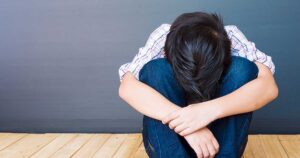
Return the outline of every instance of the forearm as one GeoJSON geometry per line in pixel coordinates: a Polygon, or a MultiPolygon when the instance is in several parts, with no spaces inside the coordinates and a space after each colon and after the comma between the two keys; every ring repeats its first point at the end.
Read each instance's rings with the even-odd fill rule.
{"type": "Polygon", "coordinates": [[[162,120],[163,117],[172,112],[176,110],[182,108],[174,104],[154,89],[146,84],[137,80],[137,79],[129,72],[125,74],[122,82],[119,89],[119,93],[120,97],[136,110],[141,113],[147,116],[158,120],[162,120]]]}
{"type": "Polygon", "coordinates": [[[211,100],[210,99],[211,105],[216,106],[218,118],[222,118],[227,116],[254,111],[262,107],[268,103],[276,98],[278,94],[278,89],[274,79],[269,70],[266,70],[267,68],[258,63],[256,63],[260,70],[257,78],[247,83],[238,89],[231,93],[227,95],[211,100]]]}

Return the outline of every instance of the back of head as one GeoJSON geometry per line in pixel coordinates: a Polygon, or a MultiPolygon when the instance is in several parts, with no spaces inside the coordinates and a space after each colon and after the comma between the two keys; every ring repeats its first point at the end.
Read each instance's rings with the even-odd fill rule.
{"type": "Polygon", "coordinates": [[[218,90],[220,82],[230,63],[230,55],[231,43],[224,28],[223,21],[219,15],[200,12],[194,12],[192,13],[185,13],[176,18],[171,27],[167,37],[164,49],[166,54],[166,57],[172,66],[176,78],[180,84],[185,89],[187,96],[188,104],[210,100],[215,96],[218,90]]]}

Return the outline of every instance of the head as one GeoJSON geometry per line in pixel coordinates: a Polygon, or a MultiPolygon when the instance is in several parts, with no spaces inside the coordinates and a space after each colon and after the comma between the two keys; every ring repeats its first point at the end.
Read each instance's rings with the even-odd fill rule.
{"type": "Polygon", "coordinates": [[[210,100],[215,96],[219,88],[220,82],[230,63],[231,56],[230,52],[231,46],[231,42],[227,35],[226,31],[225,31],[222,19],[219,15],[200,12],[194,12],[192,13],[185,13],[176,18],[171,27],[166,39],[164,50],[166,54],[166,58],[172,66],[176,78],[186,92],[187,98],[189,104],[199,102],[210,100]]]}

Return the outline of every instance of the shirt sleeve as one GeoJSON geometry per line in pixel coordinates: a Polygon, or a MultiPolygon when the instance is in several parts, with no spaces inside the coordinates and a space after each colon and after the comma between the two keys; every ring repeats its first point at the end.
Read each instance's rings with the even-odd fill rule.
{"type": "Polygon", "coordinates": [[[230,39],[231,39],[232,45],[232,55],[244,57],[251,61],[257,61],[263,64],[269,68],[273,75],[275,72],[275,66],[272,60],[272,57],[264,53],[258,49],[256,47],[254,42],[248,41],[244,34],[234,25],[229,25],[225,27],[225,28],[230,39]]]}
{"type": "Polygon", "coordinates": [[[142,68],[145,64],[151,60],[158,58],[164,57],[166,55],[165,54],[163,49],[165,44],[166,36],[168,33],[170,28],[170,24],[162,24],[151,33],[145,45],[146,46],[140,47],[138,52],[134,57],[132,61],[124,64],[119,67],[119,74],[120,82],[122,82],[124,74],[129,71],[135,76],[135,78],[139,80],[139,73],[142,68]]]}

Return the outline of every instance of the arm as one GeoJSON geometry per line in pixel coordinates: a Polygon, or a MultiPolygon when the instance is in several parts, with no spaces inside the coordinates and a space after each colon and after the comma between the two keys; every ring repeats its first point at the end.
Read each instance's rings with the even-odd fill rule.
{"type": "Polygon", "coordinates": [[[232,115],[253,111],[259,109],[276,98],[278,95],[278,88],[271,72],[266,66],[258,62],[255,62],[258,67],[259,71],[257,78],[249,82],[230,94],[211,100],[211,105],[216,106],[217,112],[217,118],[220,118],[232,115]]]}
{"type": "Polygon", "coordinates": [[[166,98],[151,87],[136,79],[131,72],[127,72],[124,76],[120,86],[119,89],[119,96],[124,100],[137,111],[147,116],[155,119],[162,120],[162,118],[173,111],[174,111],[182,107],[180,107],[176,105],[171,102],[166,98]]]}

